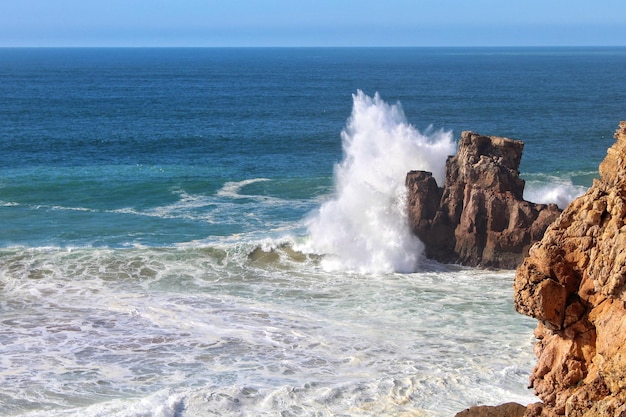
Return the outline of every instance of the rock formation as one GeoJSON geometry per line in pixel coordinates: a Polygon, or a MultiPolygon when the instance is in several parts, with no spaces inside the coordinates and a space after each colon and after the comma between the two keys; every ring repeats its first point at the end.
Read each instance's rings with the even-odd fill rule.
{"type": "Polygon", "coordinates": [[[548,225],[561,213],[556,205],[534,204],[523,200],[524,182],[518,175],[524,142],[498,137],[489,137],[470,132],[463,132],[459,142],[457,155],[448,157],[446,164],[446,175],[444,187],[440,189],[431,173],[423,171],[412,171],[407,174],[406,183],[408,190],[409,222],[412,229],[425,245],[426,256],[442,262],[478,266],[513,269],[519,265],[533,243],[541,238],[548,225]]]}
{"type": "Polygon", "coordinates": [[[527,408],[517,403],[507,403],[497,406],[475,406],[465,410],[456,414],[455,417],[523,417],[527,408]]]}
{"type": "Polygon", "coordinates": [[[626,416],[626,122],[621,122],[615,137],[617,141],[609,150],[599,169],[600,177],[584,195],[573,201],[547,230],[542,240],[532,247],[528,256],[517,270],[514,285],[516,311],[540,320],[535,332],[538,341],[534,350],[539,360],[530,377],[530,385],[543,403],[529,406],[526,416],[550,417],[564,415],[573,417],[626,416]]]}

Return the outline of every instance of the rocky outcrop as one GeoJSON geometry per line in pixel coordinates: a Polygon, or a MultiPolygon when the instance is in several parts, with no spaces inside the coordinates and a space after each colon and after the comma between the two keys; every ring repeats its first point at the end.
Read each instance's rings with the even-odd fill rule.
{"type": "Polygon", "coordinates": [[[523,417],[527,408],[517,403],[507,403],[496,406],[475,406],[465,410],[456,414],[455,417],[523,417]]]}
{"type": "Polygon", "coordinates": [[[470,132],[463,132],[459,141],[457,154],[447,158],[445,184],[441,189],[430,172],[412,171],[407,174],[406,183],[408,190],[409,222],[412,229],[425,245],[426,256],[444,263],[459,263],[463,265],[513,269],[519,265],[533,242],[540,239],[548,225],[561,213],[556,205],[534,204],[523,200],[524,182],[519,176],[518,170],[522,155],[523,142],[499,137],[489,137],[470,132]]]}
{"type": "Polygon", "coordinates": [[[517,270],[514,285],[515,308],[519,312],[540,320],[535,332],[538,341],[534,350],[539,360],[530,377],[530,385],[543,403],[530,406],[526,415],[550,417],[564,415],[573,417],[626,416],[626,122],[621,122],[615,137],[617,141],[609,150],[599,169],[600,177],[584,195],[573,201],[547,230],[542,240],[532,247],[528,256],[517,270]]]}

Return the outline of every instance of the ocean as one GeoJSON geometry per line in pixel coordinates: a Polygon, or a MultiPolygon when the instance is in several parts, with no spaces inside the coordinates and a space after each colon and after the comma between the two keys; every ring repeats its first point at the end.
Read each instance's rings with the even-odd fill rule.
{"type": "Polygon", "coordinates": [[[620,120],[626,119],[624,80],[626,48],[51,48],[0,48],[0,407],[2,416],[450,416],[472,405],[538,401],[526,387],[533,364],[533,320],[513,312],[513,271],[495,271],[441,264],[422,258],[422,244],[407,231],[404,178],[411,169],[431,170],[441,184],[446,156],[454,153],[463,130],[524,140],[525,146],[520,172],[526,183],[525,199],[536,202],[554,202],[563,207],[591,185],[620,120]]]}

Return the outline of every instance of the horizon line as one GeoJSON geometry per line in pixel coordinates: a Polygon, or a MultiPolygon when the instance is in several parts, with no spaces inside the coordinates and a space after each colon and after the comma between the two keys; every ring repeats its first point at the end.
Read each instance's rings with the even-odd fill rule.
{"type": "Polygon", "coordinates": [[[625,48],[626,44],[620,45],[564,45],[554,44],[552,45],[411,45],[413,46],[405,45],[303,45],[299,46],[295,45],[0,45],[0,49],[83,49],[92,48],[113,49],[111,48],[124,49],[172,49],[176,48],[201,49],[218,49],[222,48],[241,49],[304,49],[308,48],[325,49],[339,49],[376,48],[380,49],[389,48],[401,49],[422,48],[625,48]]]}

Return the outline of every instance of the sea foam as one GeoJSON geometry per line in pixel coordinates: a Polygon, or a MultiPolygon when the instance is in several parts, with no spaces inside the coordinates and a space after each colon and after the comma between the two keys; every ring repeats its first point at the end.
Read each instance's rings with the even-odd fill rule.
{"type": "Polygon", "coordinates": [[[342,134],[344,159],[335,167],[335,195],[310,216],[307,223],[310,239],[306,249],[326,255],[324,267],[329,270],[350,270],[367,273],[372,272],[412,272],[417,269],[424,245],[411,233],[407,223],[405,177],[409,170],[424,170],[432,172],[438,183],[443,184],[446,157],[455,152],[455,144],[450,131],[428,129],[424,134],[408,123],[400,103],[390,105],[382,100],[377,92],[372,98],[359,90],[353,97],[353,111],[342,134]]]}
{"type": "Polygon", "coordinates": [[[416,415],[444,417],[474,404],[514,401],[522,404],[537,401],[525,387],[534,359],[532,352],[532,320],[515,314],[511,302],[512,271],[489,271],[443,267],[434,273],[370,275],[366,286],[349,273],[323,273],[311,262],[266,262],[248,257],[249,244],[207,247],[127,249],[76,248],[70,252],[61,248],[5,250],[0,260],[0,284],[3,289],[3,354],[0,362],[3,412],[29,417],[50,416],[237,416],[247,413],[257,416],[294,415],[352,415],[371,416],[416,415]],[[34,404],[32,413],[24,408],[34,404]]]}

